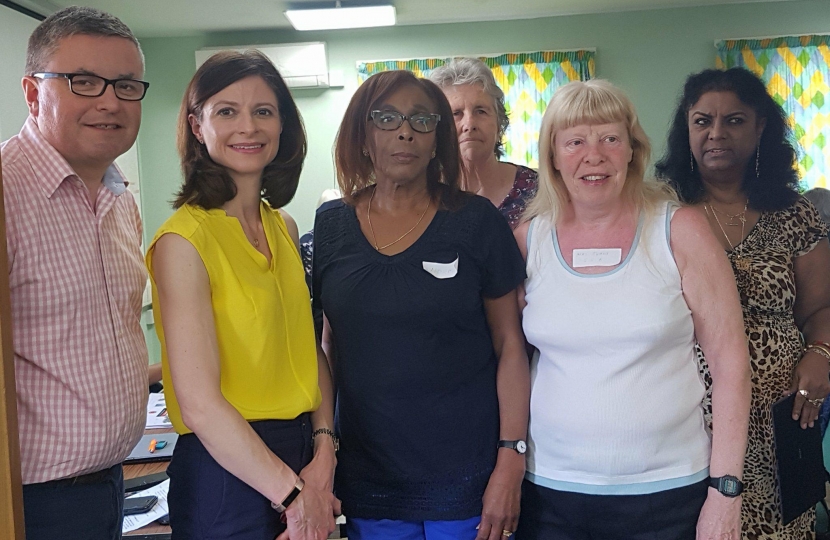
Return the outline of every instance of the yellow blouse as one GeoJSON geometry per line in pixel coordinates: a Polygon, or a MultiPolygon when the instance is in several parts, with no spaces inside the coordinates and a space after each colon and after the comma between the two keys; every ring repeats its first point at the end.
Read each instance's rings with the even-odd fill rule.
{"type": "Polygon", "coordinates": [[[147,252],[146,262],[152,282],[154,317],[162,352],[163,378],[168,414],[176,431],[181,434],[192,432],[183,423],[170,372],[163,327],[163,315],[159,306],[152,262],[153,247],[160,237],[167,233],[179,234],[196,248],[207,271],[210,283],[212,305],[219,351],[221,391],[226,400],[247,420],[292,419],[304,412],[316,410],[321,401],[318,379],[315,338],[309,297],[300,256],[279,213],[263,202],[260,211],[265,234],[272,254],[271,263],[247,241],[238,219],[228,216],[223,209],[206,210],[197,206],[186,205],[178,209],[157,232],[147,252]]]}

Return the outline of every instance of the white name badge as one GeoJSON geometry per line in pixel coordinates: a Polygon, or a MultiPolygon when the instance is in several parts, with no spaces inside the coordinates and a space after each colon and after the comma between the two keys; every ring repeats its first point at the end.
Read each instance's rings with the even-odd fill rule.
{"type": "Polygon", "coordinates": [[[573,268],[589,267],[596,266],[615,266],[621,263],[621,248],[609,248],[605,249],[573,249],[573,268]]]}
{"type": "Polygon", "coordinates": [[[456,260],[450,263],[442,263],[423,261],[423,269],[438,279],[446,279],[451,278],[457,275],[459,259],[457,257],[456,260]]]}

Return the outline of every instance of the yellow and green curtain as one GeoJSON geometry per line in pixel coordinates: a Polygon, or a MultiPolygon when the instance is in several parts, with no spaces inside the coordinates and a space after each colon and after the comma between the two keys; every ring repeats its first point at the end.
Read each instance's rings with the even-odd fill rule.
{"type": "MultiPolygon", "coordinates": [[[[492,70],[496,81],[504,93],[510,124],[503,140],[506,160],[534,168],[538,168],[538,140],[542,117],[547,106],[556,89],[566,83],[577,80],[587,80],[595,77],[595,52],[590,50],[571,51],[544,51],[529,53],[509,53],[491,57],[480,57],[492,70]]],[[[433,70],[449,62],[452,58],[398,60],[358,63],[358,78],[360,83],[376,73],[392,70],[409,70],[419,77],[428,77],[433,70]]]]}
{"type": "Polygon", "coordinates": [[[828,166],[830,162],[830,85],[830,36],[826,35],[780,37],[768,39],[726,40],[715,43],[718,50],[717,64],[718,68],[744,67],[755,73],[766,83],[769,93],[783,108],[789,117],[798,151],[798,166],[803,188],[828,187],[828,166]]]}

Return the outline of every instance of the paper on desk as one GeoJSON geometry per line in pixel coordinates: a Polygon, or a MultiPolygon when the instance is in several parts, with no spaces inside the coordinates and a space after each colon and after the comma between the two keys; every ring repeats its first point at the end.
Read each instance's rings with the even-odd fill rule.
{"type": "Polygon", "coordinates": [[[150,511],[146,513],[128,516],[124,516],[122,530],[122,534],[133,531],[151,523],[156,520],[168,514],[168,507],[167,500],[169,485],[169,479],[151,488],[133,494],[128,499],[139,497],[154,496],[158,497],[158,502],[150,511]]]}
{"type": "Polygon", "coordinates": [[[172,428],[172,424],[168,418],[164,394],[162,393],[151,393],[148,398],[146,424],[146,429],[172,428]]]}

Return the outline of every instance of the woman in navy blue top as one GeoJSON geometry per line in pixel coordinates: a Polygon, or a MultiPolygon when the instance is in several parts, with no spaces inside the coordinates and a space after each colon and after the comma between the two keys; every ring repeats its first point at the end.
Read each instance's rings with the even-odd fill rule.
{"type": "Polygon", "coordinates": [[[442,91],[430,82],[401,71],[376,74],[357,89],[341,125],[335,152],[339,183],[345,199],[321,206],[316,218],[313,284],[315,309],[325,312],[325,333],[338,392],[337,425],[341,443],[335,485],[349,524],[349,539],[502,539],[510,536],[517,523],[529,400],[529,370],[519,323],[515,289],[525,278],[524,263],[506,222],[487,199],[460,192],[458,146],[451,111],[442,91]]]}

